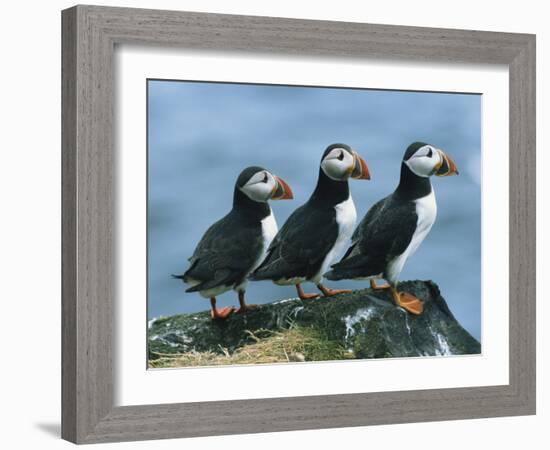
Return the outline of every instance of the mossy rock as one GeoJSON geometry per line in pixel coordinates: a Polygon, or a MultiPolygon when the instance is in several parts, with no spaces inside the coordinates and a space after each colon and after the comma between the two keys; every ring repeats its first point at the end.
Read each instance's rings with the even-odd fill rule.
{"type": "Polygon", "coordinates": [[[158,318],[150,321],[148,333],[149,355],[151,360],[167,355],[207,352],[220,355],[230,355],[242,348],[255,342],[251,337],[268,332],[282,333],[291,329],[314,330],[318,339],[325,340],[327,345],[344,350],[334,353],[337,360],[350,357],[367,358],[475,354],[481,353],[481,345],[458,322],[451,313],[436,284],[430,281],[409,281],[400,284],[400,289],[407,291],[424,301],[424,313],[419,316],[412,315],[394,305],[388,291],[365,289],[337,295],[333,297],[309,300],[289,299],[263,305],[244,314],[232,314],[226,321],[212,320],[209,311],[158,318]]]}

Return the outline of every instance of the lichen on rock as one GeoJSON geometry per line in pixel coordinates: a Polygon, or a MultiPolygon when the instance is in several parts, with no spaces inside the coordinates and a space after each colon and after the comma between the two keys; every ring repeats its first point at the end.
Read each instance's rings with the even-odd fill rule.
{"type": "MultiPolygon", "coordinates": [[[[465,354],[480,354],[481,345],[461,326],[451,313],[436,284],[430,281],[409,281],[400,284],[400,289],[406,290],[424,301],[424,314],[415,317],[393,304],[389,292],[364,289],[337,295],[333,297],[302,301],[298,299],[287,299],[265,304],[244,314],[234,314],[224,321],[213,321],[208,311],[157,318],[148,322],[148,350],[151,367],[163,367],[153,361],[169,358],[172,363],[179,358],[180,366],[197,365],[197,355],[208,354],[214,357],[203,359],[204,365],[232,363],[230,357],[234,355],[241,355],[234,363],[268,362],[242,358],[243,352],[260,343],[251,336],[268,341],[280,349],[268,358],[269,362],[291,362],[333,359],[460,355],[465,354]],[[304,341],[308,343],[307,351],[290,350],[297,355],[290,358],[285,346],[295,345],[298,350],[304,341]],[[215,355],[225,355],[226,359],[216,361],[215,355]],[[304,336],[303,340],[298,339],[300,334],[304,336]]],[[[267,344],[261,347],[267,351],[267,344]]]]}

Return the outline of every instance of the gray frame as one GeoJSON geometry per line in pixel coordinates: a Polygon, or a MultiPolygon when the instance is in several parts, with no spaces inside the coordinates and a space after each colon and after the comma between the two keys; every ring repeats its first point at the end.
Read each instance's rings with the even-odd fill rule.
{"type": "Polygon", "coordinates": [[[243,16],[89,6],[76,6],[62,12],[62,174],[63,237],[62,256],[62,438],[78,443],[87,443],[342,427],[395,423],[535,414],[535,39],[534,35],[243,16]],[[390,58],[423,61],[504,64],[509,67],[510,101],[510,384],[500,386],[250,400],[113,407],[112,354],[114,295],[113,231],[114,225],[113,62],[114,46],[120,43],[134,43],[197,49],[322,56],[332,58],[390,58]]]}

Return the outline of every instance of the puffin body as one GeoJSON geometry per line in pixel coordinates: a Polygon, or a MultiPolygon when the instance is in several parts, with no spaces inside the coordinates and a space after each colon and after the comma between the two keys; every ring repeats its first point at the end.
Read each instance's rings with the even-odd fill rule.
{"type": "Polygon", "coordinates": [[[332,270],[325,274],[326,278],[333,280],[348,279],[370,279],[372,288],[390,288],[396,304],[417,315],[422,312],[422,303],[410,294],[403,292],[399,293],[396,288],[399,276],[407,260],[418,248],[429,232],[435,221],[437,213],[437,207],[435,197],[429,177],[434,174],[440,176],[458,174],[455,164],[444,152],[428,144],[418,142],[409,145],[402,162],[400,183],[392,194],[373,205],[354,232],[351,245],[340,262],[332,266],[332,270]],[[374,279],[385,278],[390,284],[380,287],[376,286],[374,279]]]}
{"type": "Polygon", "coordinates": [[[185,273],[174,277],[181,279],[190,286],[185,292],[199,292],[202,296],[211,300],[213,318],[225,318],[232,312],[232,308],[217,309],[215,297],[231,289],[238,291],[240,306],[239,312],[243,312],[253,306],[245,304],[244,297],[248,275],[259,265],[277,231],[277,225],[271,209],[268,203],[268,199],[292,199],[292,193],[287,183],[260,167],[253,166],[243,170],[237,180],[234,190],[233,207],[229,213],[209,227],[199,242],[193,254],[189,259],[191,265],[185,273]]]}
{"type": "Polygon", "coordinates": [[[412,256],[426,237],[435,222],[437,214],[437,206],[433,189],[432,192],[424,197],[414,200],[414,215],[416,219],[415,227],[408,245],[404,251],[390,262],[388,266],[388,281],[395,283],[408,257],[412,256]]]}
{"type": "Polygon", "coordinates": [[[310,281],[316,284],[324,295],[332,295],[341,292],[324,287],[321,282],[323,274],[334,260],[345,248],[353,231],[356,220],[356,209],[349,192],[348,177],[368,179],[370,176],[365,162],[346,144],[333,144],[326,149],[323,155],[316,188],[307,202],[292,213],[269,247],[266,257],[261,264],[249,277],[254,280],[270,280],[279,285],[296,285],[300,299],[315,298],[318,294],[305,294],[300,285],[305,281],[310,281]]]}
{"type": "Polygon", "coordinates": [[[317,283],[321,281],[322,275],[334,260],[344,249],[353,231],[356,220],[356,210],[351,196],[335,206],[324,207],[313,202],[308,202],[296,210],[289,218],[271,246],[269,255],[258,270],[253,274],[252,279],[272,279],[275,284],[286,285],[301,283],[307,280],[317,283]],[[295,246],[296,241],[301,244],[295,246]]]}
{"type": "Polygon", "coordinates": [[[342,279],[346,278],[369,279],[384,278],[391,282],[396,282],[407,258],[415,252],[430,230],[436,218],[436,206],[434,193],[433,192],[419,199],[411,200],[404,199],[394,193],[375,204],[359,225],[352,237],[352,245],[348,250],[341,263],[335,264],[332,272],[327,273],[327,277],[342,279]]]}
{"type": "Polygon", "coordinates": [[[335,221],[338,227],[338,233],[334,244],[323,260],[320,270],[317,273],[312,279],[315,283],[320,283],[323,275],[327,270],[335,259],[341,255],[344,251],[349,242],[356,224],[357,216],[355,205],[350,193],[348,199],[334,206],[335,217],[335,221]]]}
{"type": "Polygon", "coordinates": [[[234,209],[210,227],[202,238],[190,259],[191,266],[184,274],[183,280],[191,286],[185,292],[199,292],[203,297],[208,298],[219,295],[231,289],[240,290],[245,289],[247,276],[260,262],[276,232],[276,222],[269,206],[255,217],[238,209],[234,209]]]}

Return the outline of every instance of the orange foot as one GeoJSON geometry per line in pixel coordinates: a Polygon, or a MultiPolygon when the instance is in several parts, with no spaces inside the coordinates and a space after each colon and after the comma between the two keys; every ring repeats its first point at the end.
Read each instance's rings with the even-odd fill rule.
{"type": "Polygon", "coordinates": [[[234,309],[235,308],[229,307],[225,307],[221,308],[215,308],[211,309],[211,315],[212,319],[221,320],[227,319],[227,317],[233,313],[234,309]]]}
{"type": "Polygon", "coordinates": [[[399,292],[394,288],[392,288],[392,293],[395,303],[407,311],[412,314],[418,315],[422,314],[423,310],[423,302],[410,293],[404,292],[399,292]]]}
{"type": "Polygon", "coordinates": [[[253,304],[242,304],[236,311],[237,315],[238,314],[246,313],[247,311],[256,309],[260,306],[259,305],[253,304]]]}
{"type": "Polygon", "coordinates": [[[305,294],[300,284],[296,284],[296,287],[299,298],[302,300],[314,299],[319,297],[319,294],[311,293],[312,294],[306,293],[305,294]]]}
{"type": "Polygon", "coordinates": [[[258,305],[253,304],[249,304],[247,305],[245,301],[245,291],[239,291],[238,293],[238,297],[240,306],[238,310],[236,312],[240,314],[245,313],[250,310],[258,308],[258,305]]]}
{"type": "Polygon", "coordinates": [[[328,288],[322,285],[323,284],[318,284],[317,286],[321,291],[325,297],[328,297],[336,295],[342,293],[347,293],[352,292],[352,290],[346,289],[334,289],[328,288]]]}
{"type": "Polygon", "coordinates": [[[377,285],[375,280],[371,278],[370,282],[370,286],[372,290],[381,290],[388,289],[391,287],[390,284],[386,283],[379,285],[377,285]]]}

